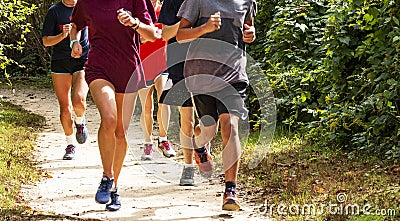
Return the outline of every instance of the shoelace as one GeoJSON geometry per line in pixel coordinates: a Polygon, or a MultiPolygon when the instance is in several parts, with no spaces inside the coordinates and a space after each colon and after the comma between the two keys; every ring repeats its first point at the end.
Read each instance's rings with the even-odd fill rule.
{"type": "Polygon", "coordinates": [[[202,163],[208,162],[208,154],[206,149],[204,152],[200,153],[198,153],[200,160],[201,164],[202,163]]]}
{"type": "Polygon", "coordinates": [[[189,168],[184,169],[183,173],[183,177],[186,178],[191,178],[192,176],[192,170],[195,168],[191,167],[189,168]]]}
{"type": "Polygon", "coordinates": [[[233,188],[226,188],[225,193],[225,197],[228,198],[226,197],[232,198],[236,198],[236,190],[233,188]]]}
{"type": "Polygon", "coordinates": [[[113,193],[112,192],[111,197],[112,202],[114,202],[118,201],[119,195],[118,193],[113,193]]]}
{"type": "Polygon", "coordinates": [[[83,124],[77,124],[76,128],[77,126],[77,130],[79,134],[83,134],[84,133],[84,129],[85,125],[83,124]]]}
{"type": "Polygon", "coordinates": [[[168,141],[164,141],[163,140],[162,145],[167,151],[170,150],[170,143],[168,141]]]}
{"type": "Polygon", "coordinates": [[[68,145],[66,149],[66,153],[69,154],[70,154],[73,153],[71,154],[75,153],[75,149],[74,151],[75,147],[72,145],[68,145]]]}
{"type": "Polygon", "coordinates": [[[102,180],[100,184],[99,188],[101,192],[105,192],[107,191],[112,187],[108,184],[112,181],[106,180],[102,180]]]}
{"type": "Polygon", "coordinates": [[[144,151],[146,155],[150,155],[152,150],[152,146],[148,145],[150,146],[145,146],[145,151],[144,151]]]}

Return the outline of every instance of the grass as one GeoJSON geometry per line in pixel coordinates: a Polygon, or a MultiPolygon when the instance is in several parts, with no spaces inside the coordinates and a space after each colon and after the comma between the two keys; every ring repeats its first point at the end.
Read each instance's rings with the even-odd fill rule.
{"type": "Polygon", "coordinates": [[[7,102],[0,101],[0,194],[1,198],[0,203],[0,217],[7,219],[6,217],[21,213],[25,210],[22,199],[19,195],[19,191],[22,185],[28,184],[26,185],[32,184],[39,179],[40,176],[35,169],[35,165],[34,158],[32,153],[34,149],[33,143],[36,138],[36,133],[41,125],[45,123],[44,117],[31,113],[19,107],[7,102]]]}
{"type": "MultiPolygon", "coordinates": [[[[35,151],[34,144],[41,127],[45,124],[45,117],[27,111],[19,106],[4,101],[0,99],[0,221],[5,220],[82,220],[93,221],[99,219],[86,219],[36,211],[26,205],[24,198],[20,195],[21,185],[33,185],[46,175],[36,167],[37,163],[34,155],[35,151]]],[[[25,88],[52,89],[52,82],[50,76],[43,76],[39,77],[19,78],[13,78],[9,81],[6,79],[0,79],[0,84],[12,88],[25,88]]]]}
{"type": "Polygon", "coordinates": [[[249,169],[248,162],[256,142],[254,136],[247,145],[243,153],[240,171],[241,197],[256,204],[262,205],[257,212],[263,216],[273,217],[279,220],[355,220],[359,221],[370,220],[398,220],[400,216],[400,169],[398,161],[387,162],[381,159],[381,155],[372,155],[366,152],[345,152],[338,147],[324,148],[306,142],[295,136],[290,137],[279,135],[272,143],[267,155],[255,169],[249,169]],[[307,207],[304,216],[297,215],[304,205],[314,205],[320,214],[308,214],[307,207]],[[277,209],[277,205],[291,206],[294,215],[290,215],[289,208],[280,210],[288,212],[287,216],[279,216],[277,209]],[[379,211],[388,215],[382,216],[362,215],[363,205],[370,212],[379,211]],[[358,206],[360,215],[345,215],[346,207],[349,214],[355,214],[358,206]],[[345,201],[339,204],[338,197],[344,197],[345,201]],[[333,207],[330,213],[328,204],[333,207]],[[335,210],[342,207],[342,212],[335,210]],[[272,203],[276,206],[271,209],[272,203]],[[324,207],[324,213],[320,208],[324,207]]]}
{"type": "Polygon", "coordinates": [[[13,88],[26,88],[26,87],[30,88],[49,89],[53,87],[52,82],[52,78],[50,74],[49,75],[43,76],[39,76],[35,77],[31,76],[21,77],[12,77],[8,79],[4,78],[0,78],[0,85],[2,85],[13,88]]]}
{"type": "Polygon", "coordinates": [[[34,156],[34,148],[33,144],[35,141],[37,133],[41,126],[45,124],[45,120],[43,116],[37,115],[29,112],[18,106],[0,100],[0,200],[0,220],[64,220],[67,218],[70,220],[78,220],[75,218],[70,218],[63,216],[48,214],[44,214],[27,207],[22,196],[20,196],[20,190],[22,185],[32,185],[40,179],[42,175],[40,171],[36,169],[36,164],[34,156]]]}

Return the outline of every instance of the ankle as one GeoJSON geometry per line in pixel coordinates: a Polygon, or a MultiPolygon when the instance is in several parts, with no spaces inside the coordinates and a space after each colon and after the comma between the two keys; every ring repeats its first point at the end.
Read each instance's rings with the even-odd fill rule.
{"type": "Polygon", "coordinates": [[[83,123],[85,118],[83,117],[85,116],[80,116],[82,117],[76,117],[75,119],[75,123],[78,124],[82,124],[83,123]]]}
{"type": "Polygon", "coordinates": [[[105,177],[111,179],[113,179],[114,178],[112,173],[107,173],[103,172],[103,179],[105,177]]]}
{"type": "Polygon", "coordinates": [[[236,182],[232,182],[228,181],[229,182],[225,182],[225,189],[228,190],[228,189],[232,191],[236,191],[236,182]]]}

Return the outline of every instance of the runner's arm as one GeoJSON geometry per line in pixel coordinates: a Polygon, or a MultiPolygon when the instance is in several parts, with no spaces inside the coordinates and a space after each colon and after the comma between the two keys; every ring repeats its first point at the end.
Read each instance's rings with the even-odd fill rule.
{"type": "Polygon", "coordinates": [[[81,56],[82,52],[82,47],[80,44],[79,40],[81,36],[81,32],[80,30],[78,31],[77,27],[73,22],[70,34],[70,42],[74,41],[72,45],[72,49],[71,54],[72,57],[77,58],[81,56]]]}
{"type": "Polygon", "coordinates": [[[172,38],[176,36],[180,23],[181,22],[177,22],[176,24],[170,26],[168,25],[162,25],[162,35],[163,40],[167,41],[172,38]]]}
{"type": "Polygon", "coordinates": [[[188,42],[200,37],[205,34],[208,33],[213,32],[219,29],[220,29],[221,24],[220,13],[218,12],[212,15],[211,15],[207,22],[202,25],[192,28],[192,23],[188,20],[184,18],[181,18],[180,26],[179,27],[176,38],[179,43],[181,43],[188,42]]]}
{"type": "Polygon", "coordinates": [[[55,36],[43,36],[42,39],[43,45],[47,47],[49,46],[53,46],[57,44],[63,40],[65,38],[61,32],[60,34],[59,34],[55,36]]]}
{"type": "Polygon", "coordinates": [[[71,30],[71,26],[70,24],[66,24],[62,26],[62,30],[63,29],[61,33],[57,35],[53,36],[43,36],[42,39],[43,45],[47,47],[48,46],[53,46],[57,44],[67,37],[71,30]]]}
{"type": "Polygon", "coordinates": [[[146,24],[142,22],[136,17],[137,18],[132,17],[131,13],[130,12],[123,9],[119,9],[117,17],[121,24],[125,26],[131,27],[138,32],[145,41],[149,41],[154,42],[156,39],[161,38],[161,34],[158,28],[154,26],[153,22],[150,24],[146,24]]]}

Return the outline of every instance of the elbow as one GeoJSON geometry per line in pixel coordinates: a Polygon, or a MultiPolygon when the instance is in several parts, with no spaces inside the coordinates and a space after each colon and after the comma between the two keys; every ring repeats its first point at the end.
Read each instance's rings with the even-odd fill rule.
{"type": "Polygon", "coordinates": [[[181,33],[180,35],[179,33],[179,31],[176,36],[176,39],[178,43],[184,43],[185,41],[182,37],[181,33]]]}
{"type": "Polygon", "coordinates": [[[177,36],[176,39],[179,44],[186,43],[187,43],[191,41],[187,39],[183,39],[183,38],[177,36]]]}
{"type": "Polygon", "coordinates": [[[163,41],[169,41],[170,37],[165,34],[164,31],[161,33],[161,37],[163,41]]]}
{"type": "Polygon", "coordinates": [[[153,36],[148,36],[150,37],[145,39],[147,40],[145,41],[154,42],[157,40],[157,36],[155,35],[151,35],[153,36]]]}
{"type": "Polygon", "coordinates": [[[46,39],[42,39],[42,44],[46,47],[51,46],[47,41],[46,39]]]}

